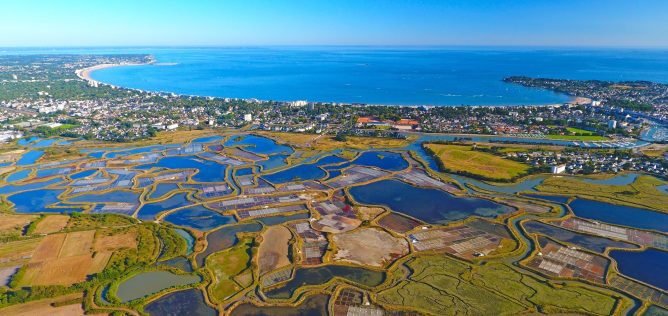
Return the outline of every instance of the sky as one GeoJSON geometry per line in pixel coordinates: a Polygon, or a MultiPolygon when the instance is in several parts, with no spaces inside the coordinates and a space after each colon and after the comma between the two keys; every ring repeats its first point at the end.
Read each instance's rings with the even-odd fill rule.
{"type": "Polygon", "coordinates": [[[3,0],[0,6],[0,47],[89,46],[210,46],[277,45],[397,45],[433,46],[440,45],[479,46],[545,46],[668,47],[668,0],[518,0],[512,1],[494,0],[244,0],[3,0]]]}

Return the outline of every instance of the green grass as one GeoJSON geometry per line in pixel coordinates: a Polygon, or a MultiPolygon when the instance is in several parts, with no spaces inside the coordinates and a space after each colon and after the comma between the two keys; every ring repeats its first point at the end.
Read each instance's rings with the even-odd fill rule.
{"type": "Polygon", "coordinates": [[[634,183],[627,185],[608,185],[591,183],[583,181],[575,177],[554,177],[548,178],[536,187],[537,190],[548,193],[577,196],[601,201],[605,202],[659,210],[664,212],[668,212],[668,195],[658,190],[657,187],[666,183],[666,182],[651,176],[639,176],[634,183]]]}
{"type": "Polygon", "coordinates": [[[601,136],[591,131],[586,130],[572,127],[567,127],[566,129],[568,133],[573,135],[545,135],[549,139],[562,140],[585,141],[602,141],[609,140],[607,137],[601,136]]]}
{"type": "Polygon", "coordinates": [[[527,173],[529,169],[528,165],[501,157],[490,153],[473,150],[472,146],[466,145],[432,144],[425,144],[426,147],[435,153],[436,158],[440,161],[447,171],[455,173],[460,173],[464,172],[486,178],[492,180],[509,180],[523,175],[527,173]]]}
{"type": "Polygon", "coordinates": [[[399,307],[406,307],[427,313],[438,315],[470,314],[479,315],[493,315],[516,314],[526,311],[537,311],[554,313],[613,314],[617,300],[610,296],[580,286],[553,287],[532,277],[521,274],[503,263],[491,263],[481,266],[472,266],[445,256],[417,257],[406,264],[413,272],[408,278],[389,289],[379,293],[378,298],[379,303],[399,307]]]}
{"type": "Polygon", "coordinates": [[[209,292],[212,299],[217,302],[221,302],[243,289],[247,284],[240,284],[235,281],[236,276],[240,276],[239,279],[248,279],[241,276],[246,273],[250,272],[251,260],[251,248],[253,244],[253,238],[247,237],[241,239],[237,245],[229,249],[213,254],[206,259],[206,267],[214,274],[213,282],[209,287],[209,292]]]}
{"type": "Polygon", "coordinates": [[[587,130],[576,128],[570,127],[566,127],[567,131],[570,133],[576,134],[577,133],[585,135],[595,135],[595,133],[587,130]]]}
{"type": "Polygon", "coordinates": [[[547,139],[560,140],[585,141],[605,141],[609,140],[607,137],[596,135],[576,136],[574,135],[546,135],[547,139]]]}

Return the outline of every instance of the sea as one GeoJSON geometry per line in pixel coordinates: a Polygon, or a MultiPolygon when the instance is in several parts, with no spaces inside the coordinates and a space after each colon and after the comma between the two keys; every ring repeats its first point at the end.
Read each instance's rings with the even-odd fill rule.
{"type": "MultiPolygon", "coordinates": [[[[190,95],[284,101],[302,100],[316,102],[353,103],[391,105],[431,105],[435,106],[480,105],[536,105],[562,103],[570,99],[564,95],[502,82],[503,77],[522,76],[586,80],[591,79],[616,81],[643,80],[668,83],[668,49],[603,49],[500,47],[336,47],[297,47],[113,48],[24,49],[23,53],[119,54],[131,53],[152,54],[157,62],[151,65],[109,68],[93,72],[92,77],[96,80],[113,85],[150,91],[167,92],[190,95]]],[[[0,49],[0,53],[22,53],[19,49],[0,49]]]]}

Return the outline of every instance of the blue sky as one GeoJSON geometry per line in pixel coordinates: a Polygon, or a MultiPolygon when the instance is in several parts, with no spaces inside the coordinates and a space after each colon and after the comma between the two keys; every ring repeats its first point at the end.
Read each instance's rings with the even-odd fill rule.
{"type": "Polygon", "coordinates": [[[6,0],[0,6],[0,46],[121,46],[184,45],[400,45],[580,46],[668,47],[668,1],[660,0],[518,0],[514,1],[468,0],[453,1],[447,0],[189,0],[6,0]]]}

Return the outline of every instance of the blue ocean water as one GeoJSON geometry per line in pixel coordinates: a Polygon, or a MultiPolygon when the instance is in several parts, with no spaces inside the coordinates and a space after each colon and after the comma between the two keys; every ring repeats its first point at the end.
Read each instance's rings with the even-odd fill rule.
{"type": "Polygon", "coordinates": [[[546,104],[564,102],[568,97],[546,91],[525,88],[501,82],[504,77],[516,75],[567,79],[630,80],[644,80],[668,83],[668,50],[664,49],[573,48],[469,47],[290,47],[124,48],[0,48],[0,55],[44,54],[153,54],[157,60],[156,65],[111,68],[97,71],[92,75],[94,79],[114,85],[151,91],[161,91],[192,95],[291,101],[297,100],[398,105],[499,105],[546,104]]]}
{"type": "Polygon", "coordinates": [[[536,89],[530,89],[502,82],[503,77],[518,75],[569,79],[632,80],[644,80],[668,82],[668,51],[616,49],[603,50],[500,48],[381,48],[356,47],[255,47],[251,48],[174,48],[152,49],[100,49],[94,53],[151,53],[158,61],[155,65],[110,68],[93,72],[93,78],[104,83],[150,91],[161,91],[192,95],[289,101],[298,100],[396,105],[507,105],[560,103],[568,100],[566,96],[536,89]]]}

